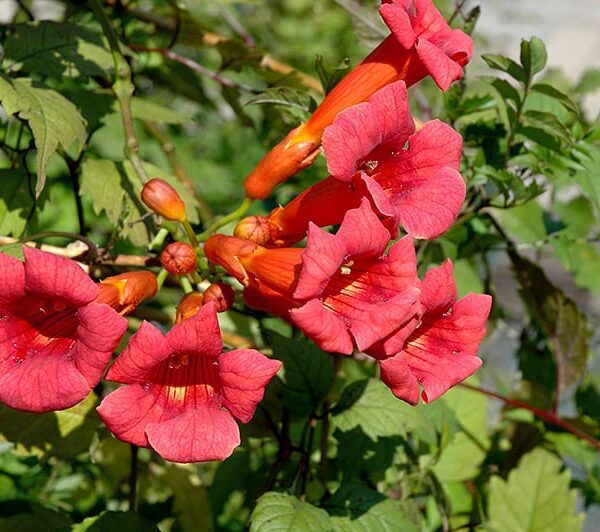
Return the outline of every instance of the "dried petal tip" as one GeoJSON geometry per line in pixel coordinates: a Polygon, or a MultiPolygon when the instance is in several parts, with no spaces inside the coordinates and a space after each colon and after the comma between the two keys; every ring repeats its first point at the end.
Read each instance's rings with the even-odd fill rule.
{"type": "Polygon", "coordinates": [[[228,310],[233,304],[235,296],[235,293],[233,289],[230,285],[223,283],[214,283],[209,286],[203,294],[204,298],[204,305],[211,301],[215,302],[217,312],[223,312],[228,310]]]}
{"type": "Polygon", "coordinates": [[[169,184],[165,181],[159,178],[154,178],[144,185],[141,193],[141,197],[146,206],[159,215],[168,220],[175,221],[183,221],[187,218],[184,203],[177,191],[169,184]]]}
{"type": "Polygon", "coordinates": [[[235,237],[246,239],[260,245],[265,245],[275,240],[278,232],[278,228],[264,216],[251,216],[243,219],[239,222],[234,231],[235,237]]]}
{"type": "Polygon", "coordinates": [[[194,248],[188,244],[181,242],[175,242],[168,245],[163,251],[160,257],[160,261],[163,268],[170,273],[176,275],[184,275],[193,272],[197,266],[197,257],[194,248]]]}
{"type": "Polygon", "coordinates": [[[177,306],[176,313],[176,323],[179,323],[196,315],[204,303],[204,295],[198,292],[194,292],[185,295],[181,300],[177,306]]]}
{"type": "Polygon", "coordinates": [[[155,275],[149,271],[139,271],[135,272],[128,272],[106,278],[99,284],[100,292],[95,302],[107,304],[123,315],[130,313],[144,300],[151,299],[155,294],[157,290],[157,284],[155,275]]]}

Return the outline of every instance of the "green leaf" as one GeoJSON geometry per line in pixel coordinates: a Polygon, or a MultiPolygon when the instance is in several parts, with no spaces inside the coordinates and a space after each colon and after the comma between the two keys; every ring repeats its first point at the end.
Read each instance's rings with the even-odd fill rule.
{"type": "Polygon", "coordinates": [[[488,525],[491,530],[501,532],[511,531],[536,532],[575,532],[582,529],[584,518],[583,514],[576,515],[576,492],[569,489],[570,475],[568,470],[561,472],[562,464],[560,460],[546,450],[536,448],[522,458],[517,468],[512,469],[507,481],[497,476],[491,478],[489,490],[489,520],[488,525]]]}
{"type": "Polygon", "coordinates": [[[521,96],[518,90],[513,87],[513,85],[506,80],[499,78],[484,78],[497,90],[499,94],[505,98],[505,99],[513,101],[517,107],[521,102],[521,96]]]}
{"type": "Polygon", "coordinates": [[[4,532],[33,532],[45,530],[68,530],[72,522],[71,518],[64,512],[51,510],[33,502],[27,503],[24,501],[12,501],[10,505],[14,507],[14,513],[11,511],[9,516],[0,518],[0,529],[4,532]]]}
{"type": "Polygon", "coordinates": [[[70,409],[42,414],[27,413],[0,406],[0,441],[8,441],[16,443],[15,452],[22,454],[34,454],[38,456],[56,456],[66,458],[70,458],[88,450],[100,421],[96,413],[97,397],[91,393],[85,400],[70,409]]]}
{"type": "Polygon", "coordinates": [[[75,153],[79,153],[87,137],[86,124],[75,106],[59,93],[39,83],[26,78],[10,79],[0,73],[0,100],[6,113],[10,115],[18,114],[20,118],[27,121],[32,131],[37,149],[36,161],[38,178],[36,186],[36,198],[44,188],[46,177],[46,169],[51,155],[55,153],[59,145],[65,149],[74,148],[75,153]]]}
{"type": "Polygon", "coordinates": [[[409,432],[415,432],[425,441],[436,443],[436,430],[432,420],[427,413],[427,407],[412,407],[396,398],[391,392],[381,381],[374,379],[356,381],[347,386],[334,410],[332,420],[336,427],[345,432],[358,427],[375,442],[380,437],[392,437],[400,434],[405,435],[409,432]]]}
{"type": "Polygon", "coordinates": [[[584,242],[573,241],[570,237],[560,235],[552,241],[556,254],[565,268],[572,273],[578,285],[588,290],[594,294],[600,297],[600,283],[598,283],[598,273],[600,270],[600,255],[594,245],[584,242]]]}
{"type": "Polygon", "coordinates": [[[139,514],[131,511],[127,512],[105,511],[98,515],[84,519],[81,523],[71,526],[70,532],[104,532],[110,530],[118,531],[119,530],[129,530],[137,532],[158,532],[159,530],[154,524],[143,517],[139,514]]]}
{"type": "Polygon", "coordinates": [[[294,413],[301,416],[308,415],[315,412],[329,391],[334,381],[334,375],[332,357],[320,349],[313,343],[303,339],[289,339],[271,332],[268,335],[273,350],[274,356],[283,362],[284,370],[284,401],[287,407],[294,413]]]}
{"type": "Polygon", "coordinates": [[[0,246],[0,252],[9,256],[14,257],[23,262],[25,260],[23,250],[23,244],[18,243],[11,244],[0,246]]]}
{"type": "Polygon", "coordinates": [[[538,83],[540,84],[534,84],[530,89],[531,91],[546,95],[554,99],[560,103],[569,111],[579,116],[580,111],[577,105],[569,96],[557,89],[553,86],[548,84],[538,83]]]}
{"type": "Polygon", "coordinates": [[[572,161],[568,161],[569,166],[573,169],[573,179],[578,183],[582,190],[595,205],[597,213],[600,213],[600,179],[597,178],[600,174],[600,148],[589,144],[578,145],[573,151],[572,161]]]}
{"type": "Polygon", "coordinates": [[[19,168],[14,170],[4,169],[0,169],[0,234],[5,235],[11,235],[17,238],[21,236],[25,228],[34,204],[34,200],[28,176],[24,170],[19,168]]]}
{"type": "Polygon", "coordinates": [[[544,69],[547,61],[547,54],[545,46],[542,40],[536,37],[532,37],[529,41],[525,40],[521,40],[520,60],[527,77],[528,81],[530,81],[534,75],[544,69]]]}
{"type": "Polygon", "coordinates": [[[523,83],[527,83],[527,75],[521,66],[511,59],[502,55],[492,54],[483,54],[482,58],[490,68],[504,72],[508,74],[518,81],[523,83]]]}
{"type": "Polygon", "coordinates": [[[326,63],[324,59],[321,55],[316,55],[315,68],[322,84],[325,94],[328,94],[346,74],[349,69],[349,59],[345,58],[338,66],[326,63]]]}
{"type": "Polygon", "coordinates": [[[346,10],[350,16],[357,36],[364,45],[370,48],[375,48],[389,33],[387,28],[378,15],[373,9],[362,4],[355,0],[335,0],[337,4],[346,10]]]}
{"type": "Polygon", "coordinates": [[[558,361],[559,375],[559,380],[561,387],[567,387],[575,383],[585,371],[589,354],[589,339],[588,324],[586,316],[576,303],[550,282],[541,268],[513,251],[509,251],[515,275],[521,287],[520,294],[532,314],[537,320],[551,342],[553,350],[558,361]]]}
{"type": "Polygon", "coordinates": [[[581,385],[577,390],[575,398],[578,410],[583,414],[588,416],[593,419],[598,423],[600,423],[600,374],[596,372],[589,373],[585,376],[581,385]]]}
{"type": "Polygon", "coordinates": [[[512,237],[516,237],[519,242],[531,244],[539,244],[544,242],[547,236],[546,228],[544,223],[543,210],[537,202],[531,201],[527,203],[508,209],[493,209],[493,215],[499,221],[502,226],[512,237]]]}
{"type": "Polygon", "coordinates": [[[5,44],[5,59],[9,61],[8,70],[17,70],[50,76],[56,78],[87,76],[106,76],[106,72],[113,68],[113,59],[101,36],[82,26],[68,22],[62,23],[50,21],[34,21],[26,23],[17,24],[9,30],[5,44]]]}
{"type": "Polygon", "coordinates": [[[142,120],[149,120],[160,123],[171,124],[182,124],[190,120],[190,117],[151,100],[141,99],[143,98],[133,97],[131,103],[132,115],[136,118],[142,120]]]}
{"type": "Polygon", "coordinates": [[[580,80],[574,90],[576,93],[583,94],[596,91],[600,86],[600,68],[590,68],[585,71],[582,76],[580,80]]]}
{"type": "Polygon", "coordinates": [[[566,227],[562,232],[572,238],[582,238],[587,236],[590,231],[597,223],[595,219],[591,202],[586,198],[581,195],[565,203],[561,202],[556,202],[554,206],[555,211],[559,214],[566,227]]]}
{"type": "Polygon", "coordinates": [[[292,108],[298,110],[303,115],[307,115],[314,109],[314,101],[311,96],[300,90],[282,86],[280,87],[269,88],[260,94],[253,97],[245,103],[248,105],[264,105],[268,104],[282,106],[292,108]]]}
{"type": "Polygon", "coordinates": [[[407,516],[402,510],[400,501],[388,499],[383,495],[357,482],[342,484],[327,502],[325,508],[331,516],[331,521],[335,530],[349,532],[353,531],[360,532],[394,532],[400,530],[404,532],[417,532],[418,528],[407,516]]]}
{"type": "Polygon", "coordinates": [[[527,110],[524,114],[524,124],[539,128],[567,143],[572,143],[573,141],[571,133],[567,126],[560,121],[554,114],[545,111],[527,110]]]}
{"type": "Polygon", "coordinates": [[[250,532],[293,531],[327,532],[333,529],[332,524],[327,512],[288,494],[272,492],[267,492],[258,499],[257,505],[250,518],[250,532]]]}
{"type": "Polygon", "coordinates": [[[487,434],[488,410],[488,400],[483,394],[463,388],[453,388],[446,393],[443,398],[444,403],[453,411],[460,424],[460,429],[445,447],[433,468],[437,478],[443,482],[463,481],[474,478],[478,475],[480,465],[485,458],[490,444],[490,440],[487,434]]]}

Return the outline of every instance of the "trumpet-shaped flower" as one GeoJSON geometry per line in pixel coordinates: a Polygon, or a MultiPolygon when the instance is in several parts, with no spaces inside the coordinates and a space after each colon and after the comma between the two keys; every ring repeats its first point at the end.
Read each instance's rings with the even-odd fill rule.
{"type": "Polygon", "coordinates": [[[416,134],[413,120],[409,111],[405,84],[401,80],[376,92],[368,101],[354,106],[340,113],[323,135],[323,146],[330,176],[306,190],[284,207],[275,209],[267,218],[270,228],[263,232],[272,238],[271,245],[285,245],[304,238],[310,221],[320,226],[339,224],[347,209],[357,207],[363,197],[368,197],[394,237],[397,233],[398,225],[402,225],[408,234],[417,238],[436,238],[450,227],[459,212],[465,197],[465,184],[458,171],[462,148],[462,140],[459,134],[449,126],[437,120],[426,123],[416,134]]]}
{"type": "Polygon", "coordinates": [[[251,419],[268,383],[281,366],[281,362],[270,359],[253,349],[241,349],[223,353],[221,337],[214,302],[201,307],[195,315],[178,323],[165,335],[149,323],[144,322],[125,350],[117,359],[106,378],[124,385],[107,396],[98,408],[99,415],[116,437],[124,441],[140,446],[153,448],[165,459],[177,462],[194,462],[226,459],[240,443],[240,433],[235,418],[246,424],[251,419]]]}
{"type": "Polygon", "coordinates": [[[471,38],[461,31],[450,28],[431,0],[384,0],[380,8],[380,14],[391,31],[390,35],[343,79],[327,96],[307,121],[293,130],[263,158],[246,179],[245,185],[248,196],[254,198],[264,198],[278,185],[313,162],[325,128],[331,124],[338,113],[351,106],[365,101],[379,89],[397,80],[404,80],[408,87],[430,74],[441,90],[447,90],[452,82],[463,77],[463,68],[470,60],[473,50],[471,38]]]}
{"type": "Polygon", "coordinates": [[[419,292],[414,249],[411,238],[407,237],[392,246],[386,256],[385,252],[390,240],[390,234],[374,213],[367,200],[363,200],[360,207],[347,212],[335,236],[311,224],[306,248],[284,248],[268,249],[257,245],[251,246],[243,240],[221,236],[213,242],[209,239],[205,248],[208,259],[222,265],[246,284],[245,299],[250,306],[274,313],[294,323],[324,350],[350,355],[355,347],[363,350],[392,333],[419,311],[419,292]],[[218,251],[228,248],[231,253],[228,258],[218,251]],[[236,241],[240,251],[234,251],[236,241]]]}
{"type": "Polygon", "coordinates": [[[0,402],[17,409],[35,412],[43,412],[68,408],[83,400],[100,379],[127,326],[127,321],[107,305],[93,302],[99,293],[99,288],[75,262],[48,253],[24,247],[25,262],[0,253],[0,402]]]}
{"type": "Polygon", "coordinates": [[[419,385],[423,388],[421,395],[424,402],[433,401],[453,386],[470,376],[481,366],[482,361],[477,355],[478,348],[486,333],[486,321],[490,311],[491,299],[489,295],[472,293],[457,301],[456,288],[452,273],[452,264],[448,259],[443,265],[428,272],[421,285],[421,303],[423,307],[423,314],[418,324],[411,323],[409,327],[403,327],[387,338],[371,347],[367,352],[378,359],[381,370],[381,377],[395,395],[411,404],[417,404],[419,400],[419,385]]]}

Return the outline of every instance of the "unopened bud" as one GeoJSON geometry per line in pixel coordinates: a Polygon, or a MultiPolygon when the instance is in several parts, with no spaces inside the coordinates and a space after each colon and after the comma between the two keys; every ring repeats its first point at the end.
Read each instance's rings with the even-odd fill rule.
{"type": "Polygon", "coordinates": [[[165,181],[159,178],[153,178],[145,184],[140,195],[144,204],[157,214],[168,220],[183,222],[187,217],[184,203],[179,194],[172,186],[165,181]]]}
{"type": "Polygon", "coordinates": [[[197,314],[197,313],[203,304],[204,298],[203,294],[197,292],[193,292],[185,295],[181,300],[177,306],[176,313],[176,324],[184,320],[192,317],[197,314]]]}
{"type": "Polygon", "coordinates": [[[180,242],[175,242],[168,245],[161,254],[160,261],[163,268],[170,273],[176,275],[183,275],[191,273],[196,270],[198,262],[196,253],[193,247],[186,243],[180,242]]]}
{"type": "Polygon", "coordinates": [[[100,292],[95,301],[97,303],[104,303],[110,306],[123,315],[132,312],[143,301],[152,298],[155,294],[157,290],[157,284],[155,275],[149,271],[139,271],[135,272],[128,272],[106,278],[99,284],[100,292]]]}
{"type": "Polygon", "coordinates": [[[271,242],[276,238],[278,231],[277,227],[264,216],[251,216],[243,219],[239,222],[234,231],[234,235],[239,238],[249,240],[260,245],[265,245],[271,242]]]}
{"type": "Polygon", "coordinates": [[[229,309],[233,304],[235,297],[235,293],[232,287],[225,283],[214,283],[207,288],[203,294],[204,298],[203,304],[207,304],[211,301],[215,303],[217,312],[223,312],[229,309]]]}

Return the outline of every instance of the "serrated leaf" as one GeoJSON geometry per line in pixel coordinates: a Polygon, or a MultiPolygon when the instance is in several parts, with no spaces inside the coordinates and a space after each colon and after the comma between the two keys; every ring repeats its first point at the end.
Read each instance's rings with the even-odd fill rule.
{"type": "Polygon", "coordinates": [[[288,494],[272,492],[267,492],[258,499],[257,505],[250,518],[250,532],[295,531],[327,532],[333,530],[332,524],[327,512],[288,494]]]}
{"type": "Polygon", "coordinates": [[[530,89],[531,91],[546,95],[554,99],[560,103],[568,110],[572,112],[577,115],[579,115],[579,109],[576,103],[566,94],[557,89],[551,85],[542,83],[538,83],[533,85],[530,89]]]}
{"type": "Polygon", "coordinates": [[[429,442],[436,442],[436,431],[432,419],[427,416],[426,407],[414,408],[396,398],[386,386],[380,380],[370,379],[353,382],[345,388],[338,404],[333,412],[332,421],[340,430],[346,432],[358,427],[375,442],[380,437],[391,437],[399,435],[405,435],[409,432],[414,432],[423,440],[429,442]],[[349,406],[341,410],[340,404],[349,406]],[[346,397],[351,397],[353,401],[348,401],[346,397]]]}
{"type": "Polygon", "coordinates": [[[493,215],[508,232],[511,236],[515,237],[519,242],[531,244],[538,244],[543,243],[547,236],[547,231],[544,223],[543,210],[539,204],[533,200],[524,204],[508,209],[493,209],[493,215]]]}
{"type": "Polygon", "coordinates": [[[600,213],[600,179],[597,178],[600,174],[600,148],[588,144],[584,145],[579,145],[573,150],[572,161],[568,161],[569,166],[573,169],[573,180],[578,183],[582,190],[595,205],[597,213],[600,213]]]}
{"type": "Polygon", "coordinates": [[[334,375],[332,357],[320,349],[313,343],[303,339],[289,339],[271,332],[268,335],[273,350],[274,356],[283,362],[284,370],[284,400],[287,407],[294,413],[298,415],[309,415],[315,412],[329,391],[334,381],[334,375]]]}
{"type": "Polygon", "coordinates": [[[389,33],[388,29],[374,10],[361,4],[355,0],[335,0],[337,4],[346,10],[350,15],[356,34],[363,44],[369,48],[373,48],[386,38],[389,33]]]}
{"type": "Polygon", "coordinates": [[[14,452],[27,455],[34,454],[38,456],[56,456],[66,458],[70,458],[88,450],[100,421],[95,409],[97,398],[94,394],[90,394],[85,400],[70,409],[42,414],[35,414],[18,411],[0,405],[0,441],[12,441],[16,446],[14,452]]]}
{"type": "Polygon", "coordinates": [[[30,187],[29,178],[25,171],[21,169],[7,170],[9,169],[0,169],[0,234],[5,235],[11,235],[17,238],[21,236],[26,226],[27,220],[31,212],[34,202],[32,191],[30,187]]]}
{"type": "Polygon", "coordinates": [[[566,235],[560,235],[552,241],[556,254],[561,261],[564,267],[573,274],[576,283],[596,295],[600,297],[600,283],[598,283],[598,273],[600,270],[600,255],[595,246],[586,242],[582,242],[574,241],[566,235]]]}
{"type": "Polygon", "coordinates": [[[23,244],[19,243],[11,244],[0,246],[0,252],[9,256],[16,258],[21,261],[24,262],[23,244]]]}
{"type": "Polygon", "coordinates": [[[517,468],[512,469],[507,481],[497,476],[491,478],[489,490],[489,520],[488,525],[491,530],[501,532],[546,532],[550,529],[554,532],[576,532],[582,529],[584,518],[583,514],[576,515],[576,492],[569,489],[570,475],[569,470],[561,471],[562,465],[560,460],[546,450],[536,448],[522,458],[517,468]]]}
{"type": "Polygon", "coordinates": [[[46,169],[51,155],[55,153],[59,145],[66,149],[75,146],[75,152],[79,153],[87,137],[86,124],[76,107],[59,93],[39,83],[27,78],[12,79],[0,74],[0,101],[8,115],[18,114],[20,118],[28,122],[33,134],[37,151],[36,161],[38,177],[36,187],[36,198],[44,188],[46,177],[46,169]]]}
{"type": "Polygon", "coordinates": [[[566,143],[572,143],[572,137],[571,133],[565,124],[564,124],[553,114],[548,112],[532,110],[527,110],[524,114],[524,123],[532,126],[537,127],[562,140],[566,143]]]}
{"type": "Polygon", "coordinates": [[[114,68],[112,56],[101,35],[97,34],[82,26],[68,22],[61,23],[50,21],[33,21],[27,23],[17,24],[10,28],[5,43],[5,59],[10,62],[8,70],[19,70],[58,78],[84,76],[104,76],[107,70],[114,68]]]}
{"type": "Polygon", "coordinates": [[[515,79],[525,84],[527,81],[527,76],[522,67],[510,58],[496,54],[483,54],[482,58],[490,68],[504,72],[508,74],[515,79]]]}
{"type": "Polygon", "coordinates": [[[74,525],[70,528],[70,532],[104,532],[110,530],[129,530],[139,532],[158,532],[159,530],[156,526],[138,513],[130,511],[128,512],[104,511],[98,515],[84,519],[81,523],[74,525]]]}
{"type": "Polygon", "coordinates": [[[565,203],[561,203],[557,202],[554,206],[555,211],[559,214],[566,227],[562,232],[572,238],[582,238],[587,236],[597,223],[595,219],[591,202],[583,196],[579,196],[565,203]]]}
{"type": "Polygon", "coordinates": [[[575,383],[585,371],[589,354],[589,335],[587,318],[578,305],[561,290],[550,282],[540,267],[511,250],[509,254],[516,277],[521,287],[520,294],[533,316],[535,316],[543,330],[552,342],[552,348],[558,360],[559,376],[559,383],[562,389],[575,383]]]}
{"type": "Polygon", "coordinates": [[[417,532],[418,528],[402,510],[400,501],[388,499],[383,495],[357,482],[342,484],[327,502],[325,508],[330,515],[334,530],[341,532],[394,532],[400,530],[404,532],[417,532]]]}
{"type": "Polygon", "coordinates": [[[443,401],[455,415],[459,422],[460,428],[443,450],[433,468],[437,478],[443,482],[463,481],[477,477],[481,463],[484,459],[490,444],[490,440],[487,434],[488,406],[488,400],[483,394],[464,388],[457,388],[450,389],[443,397],[443,401]]]}
{"type": "Polygon", "coordinates": [[[327,95],[347,73],[349,69],[349,59],[345,58],[338,66],[326,63],[324,59],[321,55],[316,55],[315,67],[325,94],[327,95]]]}

